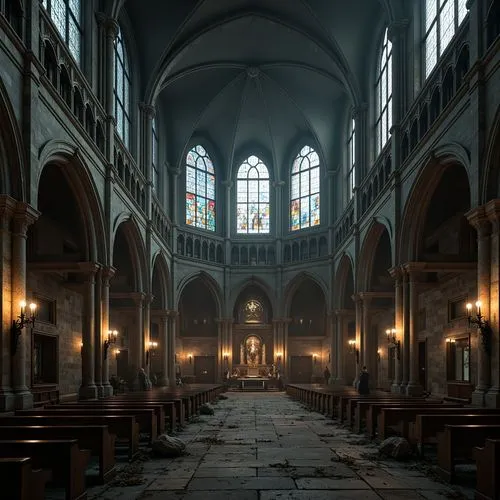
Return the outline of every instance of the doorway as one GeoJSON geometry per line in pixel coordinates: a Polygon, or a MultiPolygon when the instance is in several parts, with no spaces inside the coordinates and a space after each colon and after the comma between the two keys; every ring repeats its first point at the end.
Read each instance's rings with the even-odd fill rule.
{"type": "Polygon", "coordinates": [[[423,341],[418,343],[418,365],[419,379],[419,383],[424,390],[427,390],[426,364],[427,352],[427,341],[423,341]]]}
{"type": "Polygon", "coordinates": [[[302,383],[307,384],[311,383],[312,375],[312,371],[313,363],[312,356],[291,356],[290,363],[290,383],[302,383]]]}
{"type": "Polygon", "coordinates": [[[194,356],[194,365],[195,383],[215,383],[216,377],[216,365],[215,356],[194,356]]]}

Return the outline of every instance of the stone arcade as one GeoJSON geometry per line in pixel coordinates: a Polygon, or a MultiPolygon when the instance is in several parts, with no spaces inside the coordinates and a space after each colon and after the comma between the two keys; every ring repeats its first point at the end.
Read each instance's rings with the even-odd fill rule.
{"type": "Polygon", "coordinates": [[[184,382],[221,382],[232,375],[272,379],[278,373],[283,382],[321,382],[328,366],[331,384],[351,385],[365,364],[373,387],[414,395],[424,392],[468,399],[481,406],[500,407],[499,279],[500,275],[500,144],[499,1],[487,0],[408,1],[390,0],[250,2],[206,1],[134,1],[0,0],[0,191],[2,283],[0,357],[0,410],[8,411],[51,400],[94,399],[112,394],[117,379],[133,388],[140,366],[162,387],[184,382]],[[14,334],[11,325],[19,317],[21,300],[37,304],[36,322],[14,334]],[[482,331],[468,323],[466,303],[478,301],[491,329],[482,331]]]}

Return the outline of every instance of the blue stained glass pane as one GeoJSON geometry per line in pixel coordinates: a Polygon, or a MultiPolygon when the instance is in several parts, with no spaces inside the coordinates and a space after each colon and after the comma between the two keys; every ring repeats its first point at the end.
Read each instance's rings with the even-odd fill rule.
{"type": "Polygon", "coordinates": [[[195,226],[196,216],[196,208],[195,197],[192,193],[187,193],[186,196],[186,224],[195,226]]]}
{"type": "Polygon", "coordinates": [[[290,213],[291,219],[291,228],[292,230],[296,230],[300,229],[300,201],[298,200],[293,200],[291,203],[291,209],[290,207],[291,215],[290,213]]]}
{"type": "Polygon", "coordinates": [[[196,171],[196,194],[199,195],[205,196],[206,194],[206,175],[203,171],[197,170],[196,171]]]}
{"type": "Polygon", "coordinates": [[[207,155],[205,158],[206,170],[211,173],[215,173],[214,170],[214,168],[211,160],[207,155]]]}
{"type": "Polygon", "coordinates": [[[206,225],[206,199],[202,197],[198,196],[196,198],[196,218],[197,216],[196,225],[197,227],[204,228],[206,225]]]}
{"type": "Polygon", "coordinates": [[[69,36],[68,45],[71,53],[77,62],[80,63],[80,41],[81,39],[80,32],[76,24],[73,20],[69,20],[69,36]]]}
{"type": "Polygon", "coordinates": [[[268,203],[270,201],[269,198],[269,181],[265,180],[267,181],[260,181],[259,184],[259,201],[262,202],[268,203]]]}
{"type": "Polygon", "coordinates": [[[269,223],[269,205],[267,204],[260,204],[259,209],[259,232],[264,233],[269,233],[270,224],[269,223]]]}
{"type": "Polygon", "coordinates": [[[309,197],[303,197],[305,198],[301,198],[300,203],[301,206],[300,211],[300,218],[301,228],[304,228],[309,227],[309,221],[310,217],[309,210],[309,197]]]}
{"type": "Polygon", "coordinates": [[[248,201],[247,194],[247,181],[242,180],[238,180],[237,183],[237,202],[240,203],[245,203],[248,201]]]}
{"type": "Polygon", "coordinates": [[[66,40],[66,7],[63,0],[52,0],[51,7],[51,16],[57,29],[64,40],[66,40]]]}
{"type": "Polygon", "coordinates": [[[299,188],[299,175],[294,175],[292,176],[291,189],[291,198],[292,200],[296,199],[300,197],[299,188]]]}
{"type": "Polygon", "coordinates": [[[216,230],[215,229],[215,202],[213,201],[209,201],[207,207],[207,226],[206,228],[212,231],[216,230]]]}
{"type": "Polygon", "coordinates": [[[196,193],[196,185],[195,170],[191,167],[187,166],[186,169],[186,190],[192,193],[196,193]]]}
{"type": "Polygon", "coordinates": [[[249,221],[249,225],[248,232],[251,233],[258,233],[259,231],[259,215],[258,204],[256,203],[252,203],[248,205],[249,221]]]}
{"type": "Polygon", "coordinates": [[[310,222],[311,226],[315,226],[320,224],[320,196],[321,195],[318,194],[311,196],[310,203],[310,222]]]}
{"type": "Polygon", "coordinates": [[[204,158],[203,158],[200,156],[199,156],[196,161],[196,167],[201,170],[205,171],[206,169],[204,158]]]}
{"type": "Polygon", "coordinates": [[[207,198],[214,200],[215,200],[215,177],[212,175],[207,175],[206,180],[207,178],[207,190],[206,194],[207,198]]]}

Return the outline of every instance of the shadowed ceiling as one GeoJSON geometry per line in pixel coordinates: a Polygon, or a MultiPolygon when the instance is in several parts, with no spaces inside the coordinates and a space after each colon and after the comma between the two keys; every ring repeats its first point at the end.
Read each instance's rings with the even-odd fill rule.
{"type": "MultiPolygon", "coordinates": [[[[124,6],[135,36],[141,73],[142,94],[145,101],[157,104],[167,141],[167,158],[172,166],[182,166],[187,148],[203,136],[212,146],[211,153],[220,168],[233,167],[251,151],[259,153],[270,168],[274,180],[282,178],[281,167],[290,163],[295,144],[306,141],[316,148],[330,169],[339,166],[342,132],[345,128],[347,112],[353,105],[364,102],[371,87],[368,75],[372,64],[367,61],[366,53],[376,54],[373,46],[389,16],[381,1],[368,0],[127,0],[124,6]]],[[[229,168],[223,176],[229,178],[233,175],[229,168]]]]}

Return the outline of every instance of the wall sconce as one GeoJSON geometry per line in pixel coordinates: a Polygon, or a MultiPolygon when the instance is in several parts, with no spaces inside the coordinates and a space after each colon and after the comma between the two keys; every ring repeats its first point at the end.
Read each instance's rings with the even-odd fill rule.
{"type": "Polygon", "coordinates": [[[120,349],[116,349],[115,348],[114,353],[116,357],[117,359],[118,357],[118,356],[120,353],[121,352],[120,349]]]}
{"type": "Polygon", "coordinates": [[[150,356],[153,356],[157,353],[156,352],[158,346],[158,342],[154,341],[149,341],[148,344],[148,348],[146,352],[146,364],[149,364],[150,356]]]}
{"type": "Polygon", "coordinates": [[[277,363],[281,363],[282,358],[282,354],[281,352],[277,352],[276,355],[277,363]]]}
{"type": "Polygon", "coordinates": [[[81,341],[80,344],[80,354],[82,358],[83,356],[83,341],[81,341]]]}
{"type": "Polygon", "coordinates": [[[299,318],[299,322],[301,326],[303,323],[303,318],[299,318]]]}
{"type": "Polygon", "coordinates": [[[192,363],[193,356],[190,352],[187,357],[188,357],[189,364],[193,364],[192,363]]]}
{"type": "Polygon", "coordinates": [[[446,343],[454,343],[457,341],[453,338],[446,338],[446,343]]]}
{"type": "Polygon", "coordinates": [[[480,333],[481,337],[481,341],[483,345],[485,351],[489,354],[491,353],[491,329],[488,321],[484,317],[481,313],[481,303],[479,300],[475,302],[476,310],[475,318],[471,313],[472,311],[472,306],[471,302],[466,305],[469,328],[473,325],[477,327],[480,333]]]}
{"type": "Polygon", "coordinates": [[[18,339],[22,332],[22,329],[29,325],[31,326],[31,330],[33,330],[35,324],[36,316],[36,312],[37,306],[34,302],[29,304],[29,314],[26,314],[26,303],[24,300],[20,302],[20,314],[17,319],[14,319],[12,324],[11,331],[11,352],[12,356],[16,354],[18,343],[18,339]]]}
{"type": "Polygon", "coordinates": [[[313,364],[316,365],[317,363],[317,354],[315,353],[314,352],[312,356],[313,358],[313,364]]]}
{"type": "Polygon", "coordinates": [[[229,354],[226,352],[224,352],[223,355],[223,359],[225,363],[228,363],[229,354]]]}
{"type": "Polygon", "coordinates": [[[381,358],[381,349],[378,349],[377,352],[377,360],[380,364],[381,358]]]}
{"type": "Polygon", "coordinates": [[[356,358],[356,364],[359,364],[359,349],[356,348],[356,340],[352,339],[351,339],[348,341],[349,351],[350,354],[355,354],[356,358]]]}
{"type": "Polygon", "coordinates": [[[389,347],[395,347],[396,349],[396,356],[398,360],[400,360],[401,348],[401,344],[400,340],[397,340],[396,333],[396,328],[386,329],[387,339],[389,347]]]}
{"type": "Polygon", "coordinates": [[[106,361],[107,357],[108,350],[111,344],[115,344],[117,340],[118,332],[117,330],[109,330],[108,333],[108,338],[105,340],[104,345],[104,358],[106,361]]]}

